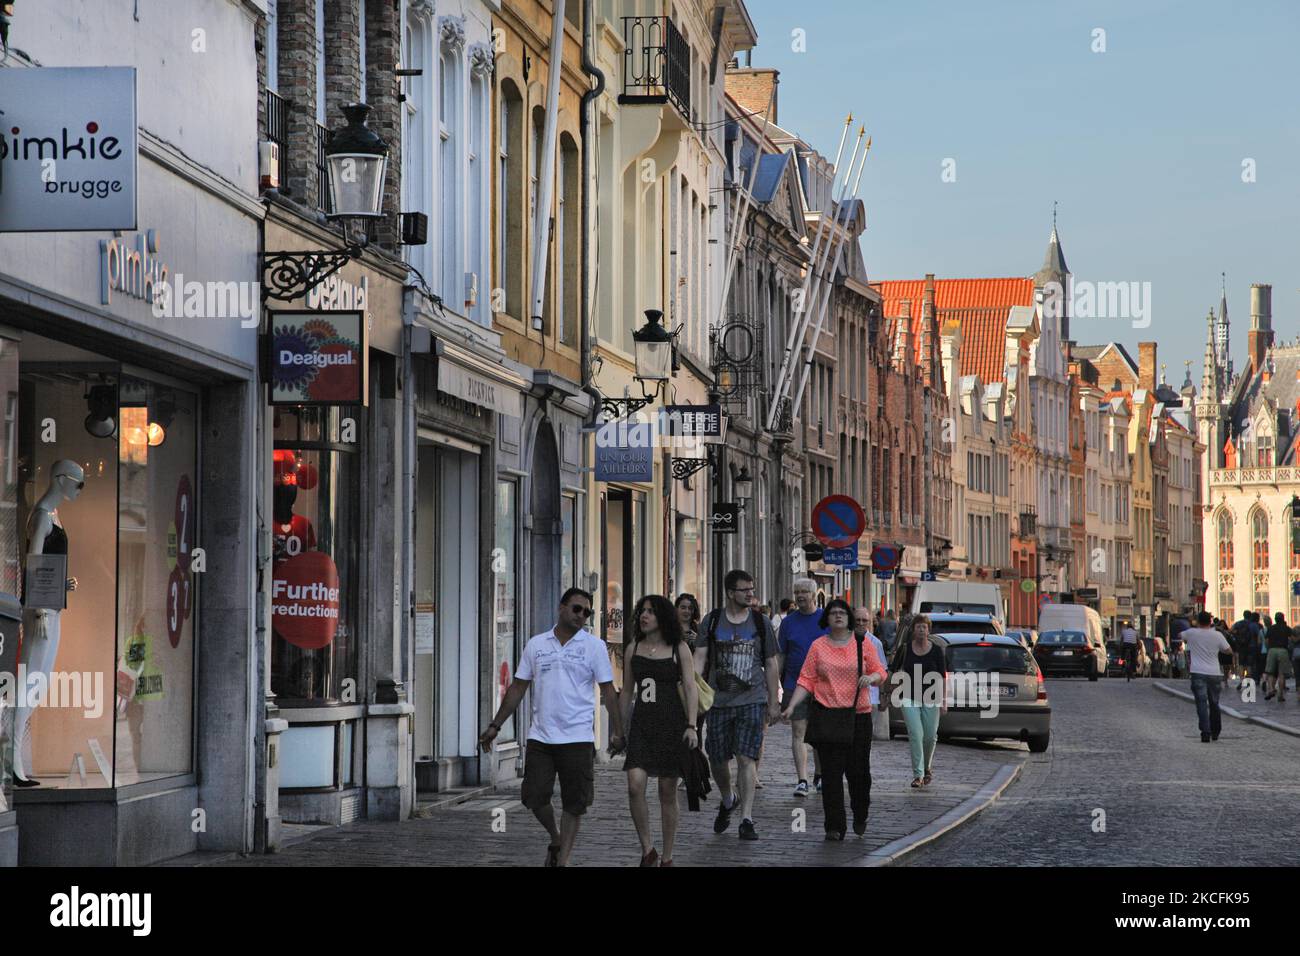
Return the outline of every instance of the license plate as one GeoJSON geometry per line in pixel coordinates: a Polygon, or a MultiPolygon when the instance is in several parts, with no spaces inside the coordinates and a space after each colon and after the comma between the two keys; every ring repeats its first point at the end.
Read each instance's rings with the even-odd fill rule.
{"type": "Polygon", "coordinates": [[[1002,685],[1000,688],[1000,697],[1007,698],[1015,697],[1017,689],[1015,686],[1007,685],[1002,685]]]}
{"type": "Polygon", "coordinates": [[[1067,650],[1059,650],[1054,652],[1054,656],[1060,657],[1065,656],[1074,656],[1074,652],[1067,650]]]}

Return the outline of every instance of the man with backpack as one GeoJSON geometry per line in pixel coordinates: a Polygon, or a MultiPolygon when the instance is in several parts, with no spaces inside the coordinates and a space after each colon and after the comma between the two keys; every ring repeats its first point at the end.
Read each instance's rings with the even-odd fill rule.
{"type": "Polygon", "coordinates": [[[1251,673],[1254,655],[1254,649],[1256,641],[1255,631],[1251,625],[1251,611],[1244,611],[1241,619],[1231,626],[1230,639],[1236,658],[1236,665],[1234,669],[1238,675],[1238,683],[1236,687],[1240,688],[1242,680],[1251,673]]]}
{"type": "Polygon", "coordinates": [[[740,840],[758,840],[752,816],[756,780],[756,762],[760,755],[765,727],[779,719],[779,666],[777,642],[769,621],[749,606],[754,587],[754,578],[743,570],[731,570],[724,580],[726,600],[724,607],[711,611],[700,624],[703,640],[696,643],[696,666],[715,690],[714,703],[707,716],[706,752],[720,793],[720,807],[713,832],[724,833],[736,808],[741,809],[740,840]],[[730,760],[734,757],[737,763],[736,794],[732,786],[730,760]]]}

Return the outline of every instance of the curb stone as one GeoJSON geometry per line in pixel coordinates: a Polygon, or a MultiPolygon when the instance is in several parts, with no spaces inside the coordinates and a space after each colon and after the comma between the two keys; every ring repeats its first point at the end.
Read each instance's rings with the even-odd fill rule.
{"type": "Polygon", "coordinates": [[[888,866],[962,825],[979,814],[996,800],[1019,777],[1023,763],[1007,764],[998,769],[984,786],[972,796],[942,816],[912,833],[875,850],[852,865],[872,867],[888,866]]]}
{"type": "MultiPolygon", "coordinates": [[[[1220,710],[1232,717],[1290,735],[1300,737],[1300,730],[1279,723],[1271,720],[1253,715],[1244,714],[1233,708],[1220,704],[1220,710]]],[[[1168,694],[1186,699],[1195,702],[1194,695],[1157,682],[1153,686],[1168,694]]]]}

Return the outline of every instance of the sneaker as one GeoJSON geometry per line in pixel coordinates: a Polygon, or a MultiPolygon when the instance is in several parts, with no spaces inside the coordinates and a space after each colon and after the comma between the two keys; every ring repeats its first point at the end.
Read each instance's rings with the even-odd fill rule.
{"type": "Polygon", "coordinates": [[[558,867],[559,854],[561,849],[560,845],[548,845],[545,863],[545,867],[550,868],[558,867]]]}
{"type": "Polygon", "coordinates": [[[845,833],[842,831],[827,831],[825,835],[826,841],[843,841],[845,838],[845,833]]]}
{"type": "Polygon", "coordinates": [[[1207,733],[1201,733],[1200,738],[1202,742],[1211,742],[1211,735],[1207,733]]]}
{"type": "Polygon", "coordinates": [[[714,832],[719,834],[725,832],[729,826],[730,821],[732,814],[738,805],[738,795],[733,793],[733,800],[730,806],[720,799],[720,804],[718,813],[714,823],[714,832]]]}
{"type": "Polygon", "coordinates": [[[822,778],[821,775],[815,775],[814,780],[814,787],[816,792],[820,794],[823,790],[822,778]]]}
{"type": "Polygon", "coordinates": [[[794,790],[793,796],[798,797],[807,797],[809,793],[809,786],[806,780],[800,779],[794,790]]]}
{"type": "Polygon", "coordinates": [[[867,822],[865,818],[861,819],[855,819],[853,823],[853,831],[856,835],[861,836],[865,834],[867,826],[867,822]]]}
{"type": "Polygon", "coordinates": [[[752,821],[748,819],[743,819],[740,824],[739,829],[739,838],[742,840],[755,841],[759,839],[754,825],[752,821]]]}

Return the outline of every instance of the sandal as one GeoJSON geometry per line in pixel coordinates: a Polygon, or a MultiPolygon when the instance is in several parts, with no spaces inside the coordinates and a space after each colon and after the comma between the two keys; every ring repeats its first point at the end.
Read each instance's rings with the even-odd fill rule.
{"type": "Polygon", "coordinates": [[[654,867],[659,865],[657,849],[653,847],[641,858],[640,867],[654,867]]]}
{"type": "Polygon", "coordinates": [[[659,864],[660,868],[667,867],[672,867],[674,862],[670,859],[665,859],[667,860],[662,860],[659,864]]]}
{"type": "Polygon", "coordinates": [[[922,779],[922,785],[928,786],[932,781],[932,774],[929,772],[927,772],[922,779]]]}
{"type": "Polygon", "coordinates": [[[911,783],[911,787],[914,789],[920,789],[923,785],[922,778],[916,776],[911,783]]]}

